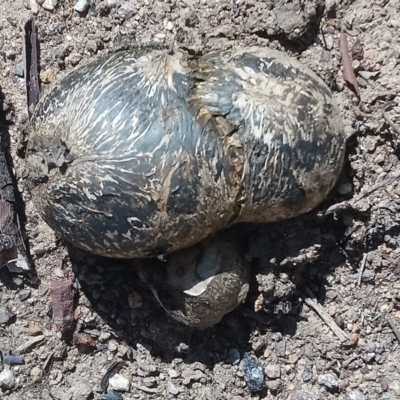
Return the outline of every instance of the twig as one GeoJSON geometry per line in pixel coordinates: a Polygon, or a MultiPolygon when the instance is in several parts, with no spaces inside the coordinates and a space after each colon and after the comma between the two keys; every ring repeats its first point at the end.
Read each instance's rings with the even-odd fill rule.
{"type": "Polygon", "coordinates": [[[38,343],[43,341],[45,338],[45,336],[44,335],[40,335],[29,340],[23,344],[17,347],[18,348],[14,351],[17,353],[23,353],[38,343]]]}
{"type": "Polygon", "coordinates": [[[323,308],[318,302],[310,288],[304,287],[309,297],[308,298],[304,297],[304,300],[308,306],[310,306],[321,318],[328,326],[334,333],[339,339],[342,343],[348,340],[348,338],[344,331],[338,326],[332,318],[323,308]]]}
{"type": "Polygon", "coordinates": [[[151,394],[155,393],[159,393],[159,389],[155,388],[149,388],[145,386],[134,383],[133,382],[133,386],[139,390],[140,390],[147,393],[151,394]]]}
{"type": "Polygon", "coordinates": [[[396,105],[397,105],[397,103],[393,101],[391,101],[387,103],[382,107],[382,115],[388,125],[399,135],[400,135],[400,128],[397,126],[395,124],[392,120],[387,113],[387,112],[389,109],[390,108],[396,105]]]}
{"type": "Polygon", "coordinates": [[[358,280],[357,284],[359,288],[361,285],[362,277],[366,264],[368,257],[368,253],[364,253],[361,265],[359,272],[358,280]]]}
{"type": "Polygon", "coordinates": [[[340,33],[340,48],[342,59],[343,73],[343,77],[345,81],[349,83],[353,87],[358,98],[360,99],[360,92],[357,80],[354,71],[348,47],[347,36],[343,29],[340,33]]]}
{"type": "Polygon", "coordinates": [[[400,177],[400,170],[391,177],[384,179],[356,196],[351,200],[338,203],[331,206],[326,210],[319,212],[317,216],[325,216],[333,213],[337,211],[354,207],[355,204],[361,200],[367,197],[376,191],[391,184],[395,181],[400,177]]]}
{"type": "Polygon", "coordinates": [[[396,338],[400,343],[400,332],[393,320],[388,316],[387,315],[386,319],[395,336],[396,336],[396,338]]]}
{"type": "Polygon", "coordinates": [[[351,357],[346,360],[342,363],[342,366],[345,368],[350,365],[353,361],[361,357],[359,356],[361,355],[355,355],[351,357]]]}

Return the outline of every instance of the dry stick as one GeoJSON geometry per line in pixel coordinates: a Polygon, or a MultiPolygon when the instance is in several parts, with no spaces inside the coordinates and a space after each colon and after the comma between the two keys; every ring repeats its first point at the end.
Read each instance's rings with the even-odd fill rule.
{"type": "Polygon", "coordinates": [[[393,320],[388,316],[387,315],[386,319],[389,325],[397,339],[400,343],[400,332],[393,320]]]}
{"type": "Polygon", "coordinates": [[[368,253],[364,253],[363,258],[359,272],[358,280],[357,284],[360,288],[361,284],[362,276],[365,268],[368,257],[368,253]]]}
{"type": "Polygon", "coordinates": [[[344,201],[340,203],[335,204],[331,206],[326,210],[317,214],[320,216],[325,216],[333,213],[339,210],[345,209],[353,207],[356,203],[372,194],[373,192],[389,185],[400,177],[400,170],[393,175],[393,176],[383,180],[377,183],[368,189],[359,194],[349,201],[344,201]]]}
{"type": "Polygon", "coordinates": [[[388,109],[396,105],[398,104],[392,100],[391,102],[389,102],[382,107],[382,115],[386,122],[396,133],[400,135],[400,128],[396,126],[389,116],[386,111],[390,110],[388,109]]]}
{"type": "Polygon", "coordinates": [[[323,308],[318,302],[310,288],[306,287],[305,288],[309,298],[304,297],[304,300],[308,306],[310,306],[321,318],[328,326],[334,333],[339,339],[342,343],[348,340],[348,338],[344,331],[338,326],[332,318],[323,308]]]}
{"type": "Polygon", "coordinates": [[[350,365],[353,361],[361,357],[359,356],[361,355],[355,355],[351,357],[346,360],[342,363],[342,366],[345,368],[350,365]]]}
{"type": "Polygon", "coordinates": [[[31,117],[32,109],[38,102],[40,93],[40,83],[38,75],[39,66],[38,53],[38,42],[34,19],[28,20],[24,28],[24,41],[25,75],[25,79],[27,99],[27,105],[29,118],[31,117]]]}
{"type": "Polygon", "coordinates": [[[343,77],[345,81],[351,84],[355,91],[358,98],[360,99],[360,93],[358,83],[354,71],[348,47],[347,36],[343,29],[342,29],[340,33],[340,48],[342,59],[343,73],[343,77]]]}

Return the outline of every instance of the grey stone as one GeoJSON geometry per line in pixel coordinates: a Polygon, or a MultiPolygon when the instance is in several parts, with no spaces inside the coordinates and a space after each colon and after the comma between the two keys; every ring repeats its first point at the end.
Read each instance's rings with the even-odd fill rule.
{"type": "Polygon", "coordinates": [[[357,390],[354,390],[348,394],[348,399],[351,400],[367,400],[367,397],[361,392],[357,390]]]}
{"type": "Polygon", "coordinates": [[[339,386],[337,377],[333,374],[329,373],[327,374],[323,374],[318,376],[318,383],[328,388],[329,389],[334,390],[338,389],[339,386]]]}
{"type": "Polygon", "coordinates": [[[268,364],[265,368],[265,372],[267,377],[270,379],[275,379],[279,378],[281,374],[280,367],[279,365],[275,364],[268,364]]]}
{"type": "Polygon", "coordinates": [[[23,289],[18,292],[18,296],[21,301],[25,301],[26,300],[30,297],[31,291],[28,289],[23,289]]]}
{"type": "Polygon", "coordinates": [[[90,1],[88,0],[78,0],[78,1],[74,6],[74,10],[80,13],[84,12],[85,11],[89,8],[90,4],[90,1]]]}
{"type": "Polygon", "coordinates": [[[19,64],[16,66],[15,73],[18,77],[19,77],[23,78],[25,73],[24,69],[24,65],[23,64],[19,64]]]}
{"type": "Polygon", "coordinates": [[[10,320],[15,314],[7,307],[0,307],[0,325],[5,324],[7,324],[10,320]]]}
{"type": "Polygon", "coordinates": [[[313,375],[313,362],[307,359],[305,362],[304,371],[303,369],[302,378],[303,382],[308,382],[312,379],[313,375]]]}

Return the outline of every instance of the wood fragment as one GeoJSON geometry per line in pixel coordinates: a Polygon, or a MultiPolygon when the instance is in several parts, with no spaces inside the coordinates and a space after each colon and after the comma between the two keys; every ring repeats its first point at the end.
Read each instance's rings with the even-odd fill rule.
{"type": "Polygon", "coordinates": [[[342,342],[347,342],[348,338],[344,331],[341,329],[339,327],[332,318],[323,308],[318,302],[315,296],[312,292],[310,288],[305,287],[306,292],[309,297],[304,297],[305,303],[313,309],[327,325],[339,339],[342,342]]]}
{"type": "Polygon", "coordinates": [[[361,265],[359,272],[358,281],[357,283],[358,287],[361,287],[362,276],[365,268],[368,257],[368,253],[364,253],[361,265]]]}
{"type": "Polygon", "coordinates": [[[24,29],[24,49],[25,79],[27,98],[27,105],[29,118],[31,117],[33,108],[35,107],[39,99],[40,92],[39,71],[39,62],[38,58],[39,52],[39,48],[34,20],[33,18],[26,22],[24,29]]]}
{"type": "Polygon", "coordinates": [[[397,103],[393,101],[386,103],[382,108],[382,115],[386,122],[391,128],[395,132],[399,135],[400,135],[400,127],[399,127],[394,123],[390,117],[387,112],[390,108],[397,105],[397,103]]]}
{"type": "Polygon", "coordinates": [[[388,315],[386,318],[386,319],[395,336],[398,341],[399,343],[400,341],[400,332],[395,323],[388,315]]]}
{"type": "Polygon", "coordinates": [[[19,346],[17,348],[15,351],[17,353],[22,353],[28,350],[33,347],[37,344],[41,342],[45,339],[45,336],[44,335],[40,335],[31,339],[19,346]]]}
{"type": "Polygon", "coordinates": [[[3,113],[2,100],[0,91],[0,266],[6,265],[11,271],[20,272],[24,270],[29,270],[29,262],[27,258],[26,247],[23,238],[19,216],[17,213],[17,200],[15,194],[16,187],[14,178],[12,174],[12,170],[8,162],[6,153],[8,132],[3,113]]]}
{"type": "Polygon", "coordinates": [[[43,365],[43,371],[47,372],[49,369],[51,365],[55,352],[54,351],[49,354],[49,355],[46,359],[43,365]]]}
{"type": "Polygon", "coordinates": [[[352,86],[358,98],[360,99],[360,92],[357,80],[353,68],[348,46],[347,36],[343,29],[342,29],[340,33],[340,47],[342,63],[343,71],[343,76],[344,80],[352,86]]]}

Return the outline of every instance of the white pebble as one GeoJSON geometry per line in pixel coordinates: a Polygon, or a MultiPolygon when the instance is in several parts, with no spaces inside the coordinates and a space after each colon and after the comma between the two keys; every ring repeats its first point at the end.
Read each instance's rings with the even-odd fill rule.
{"type": "Polygon", "coordinates": [[[0,387],[11,388],[13,387],[15,383],[15,379],[13,373],[10,369],[4,369],[0,374],[0,387]]]}
{"type": "Polygon", "coordinates": [[[113,352],[117,350],[118,349],[118,345],[116,341],[114,340],[110,340],[108,343],[108,350],[111,352],[113,352]]]}
{"type": "Polygon", "coordinates": [[[33,14],[37,14],[38,12],[38,5],[36,1],[37,0],[31,0],[29,1],[31,10],[33,14]]]}
{"type": "Polygon", "coordinates": [[[74,10],[78,12],[84,12],[90,5],[90,1],[88,0],[78,0],[74,7],[74,10]]]}
{"type": "Polygon", "coordinates": [[[128,379],[123,376],[119,374],[116,374],[109,379],[109,383],[110,387],[116,391],[123,391],[125,392],[129,391],[130,385],[130,383],[128,379]]]}
{"type": "Polygon", "coordinates": [[[45,0],[42,5],[42,6],[45,10],[52,11],[54,10],[53,0],[45,0]]]}

